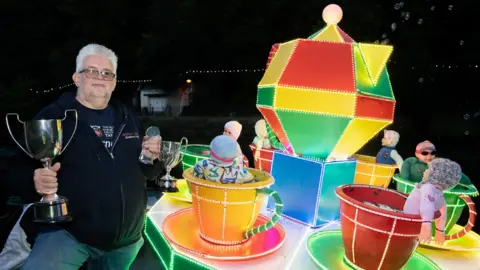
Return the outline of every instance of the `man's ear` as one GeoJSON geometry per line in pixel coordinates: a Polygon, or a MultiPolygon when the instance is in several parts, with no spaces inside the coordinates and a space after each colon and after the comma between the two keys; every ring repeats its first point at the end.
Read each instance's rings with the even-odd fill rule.
{"type": "Polygon", "coordinates": [[[77,87],[79,87],[80,83],[80,75],[78,73],[74,73],[72,76],[72,79],[77,87]]]}

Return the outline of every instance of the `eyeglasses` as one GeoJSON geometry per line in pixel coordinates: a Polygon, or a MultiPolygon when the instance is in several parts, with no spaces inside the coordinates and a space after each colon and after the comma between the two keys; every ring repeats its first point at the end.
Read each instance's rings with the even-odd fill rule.
{"type": "Polygon", "coordinates": [[[102,79],[106,81],[111,81],[116,78],[116,74],[110,71],[106,70],[102,70],[100,71],[96,69],[92,68],[87,68],[80,71],[78,72],[80,73],[84,73],[85,77],[90,79],[94,79],[99,77],[100,74],[102,79]]]}
{"type": "Polygon", "coordinates": [[[425,156],[432,155],[430,156],[434,156],[436,155],[436,151],[430,151],[432,152],[428,151],[424,151],[420,152],[421,154],[421,155],[425,156]]]}

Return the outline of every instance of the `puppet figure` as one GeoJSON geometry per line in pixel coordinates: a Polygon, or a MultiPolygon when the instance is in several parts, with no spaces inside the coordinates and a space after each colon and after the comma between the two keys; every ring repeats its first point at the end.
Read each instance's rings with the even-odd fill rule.
{"type": "Polygon", "coordinates": [[[384,137],[382,140],[382,146],[383,146],[376,156],[376,163],[383,164],[396,164],[400,170],[402,168],[403,160],[401,156],[398,153],[395,148],[399,141],[400,136],[399,133],[393,130],[384,130],[384,137]]]}

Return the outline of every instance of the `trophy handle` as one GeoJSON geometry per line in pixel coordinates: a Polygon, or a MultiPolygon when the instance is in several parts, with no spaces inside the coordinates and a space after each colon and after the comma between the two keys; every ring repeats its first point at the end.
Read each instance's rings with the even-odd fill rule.
{"type": "Polygon", "coordinates": [[[188,145],[188,139],[186,137],[182,137],[180,141],[180,145],[183,146],[181,145],[185,146],[188,145]],[[185,141],[185,144],[182,143],[185,141]]]}
{"type": "Polygon", "coordinates": [[[70,112],[74,112],[75,118],[75,124],[74,129],[70,138],[63,148],[59,154],[59,155],[63,153],[72,140],[76,131],[78,123],[78,114],[77,110],[73,109],[67,109],[69,110],[65,110],[65,114],[64,118],[61,121],[63,122],[67,117],[67,113],[70,112]]]}
{"type": "Polygon", "coordinates": [[[186,137],[182,137],[180,141],[180,147],[179,156],[179,160],[182,160],[186,150],[188,143],[188,139],[186,137]],[[182,151],[182,146],[184,149],[184,151],[182,151]]]}
{"type": "Polygon", "coordinates": [[[8,131],[11,137],[14,141],[20,148],[22,150],[30,157],[33,158],[33,155],[22,146],[15,138],[12,132],[9,124],[9,120],[8,117],[11,116],[16,116],[18,122],[24,125],[24,122],[21,121],[18,114],[16,113],[7,113],[6,116],[6,123],[8,131]]]}

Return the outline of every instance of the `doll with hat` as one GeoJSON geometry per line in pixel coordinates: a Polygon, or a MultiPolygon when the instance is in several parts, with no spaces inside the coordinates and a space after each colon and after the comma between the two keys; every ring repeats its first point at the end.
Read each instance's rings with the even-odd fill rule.
{"type": "Polygon", "coordinates": [[[401,168],[403,163],[403,159],[398,153],[395,148],[399,141],[400,136],[399,133],[393,130],[384,130],[384,137],[382,140],[382,146],[383,146],[377,154],[376,159],[376,163],[383,164],[391,164],[389,165],[397,164],[398,168],[401,168]]]}
{"type": "Polygon", "coordinates": [[[432,234],[432,226],[431,224],[434,220],[435,211],[440,211],[441,215],[436,221],[435,236],[434,242],[442,245],[445,240],[445,233],[444,233],[447,215],[446,208],[446,203],[443,192],[457,185],[462,177],[462,171],[459,164],[448,159],[442,158],[434,158],[429,163],[429,168],[425,170],[421,182],[417,184],[408,197],[404,206],[404,212],[408,214],[421,215],[423,222],[419,238],[423,242],[430,242],[432,234]]]}
{"type": "Polygon", "coordinates": [[[427,140],[420,143],[416,146],[415,157],[408,158],[404,161],[402,166],[400,170],[400,177],[404,178],[414,182],[418,182],[422,181],[424,171],[428,168],[428,164],[434,160],[436,156],[436,147],[429,141],[427,140]]]}
{"type": "Polygon", "coordinates": [[[260,149],[265,148],[271,148],[271,146],[267,130],[266,121],[263,119],[257,121],[254,128],[255,128],[256,137],[254,138],[253,143],[255,146],[256,151],[255,152],[254,157],[256,161],[260,158],[260,149]]]}
{"type": "MultiPolygon", "coordinates": [[[[238,139],[242,130],[242,125],[237,121],[230,121],[225,124],[224,129],[224,133],[222,134],[233,138],[236,142],[238,139]]],[[[243,167],[243,162],[242,164],[243,158],[243,153],[238,143],[237,141],[237,144],[237,154],[236,156],[238,164],[243,167]]]]}
{"type": "Polygon", "coordinates": [[[193,173],[194,177],[224,184],[236,184],[249,183],[254,181],[253,175],[251,174],[237,162],[237,153],[238,155],[237,142],[232,137],[225,135],[220,135],[213,139],[210,146],[210,158],[199,161],[194,167],[193,173]]]}

